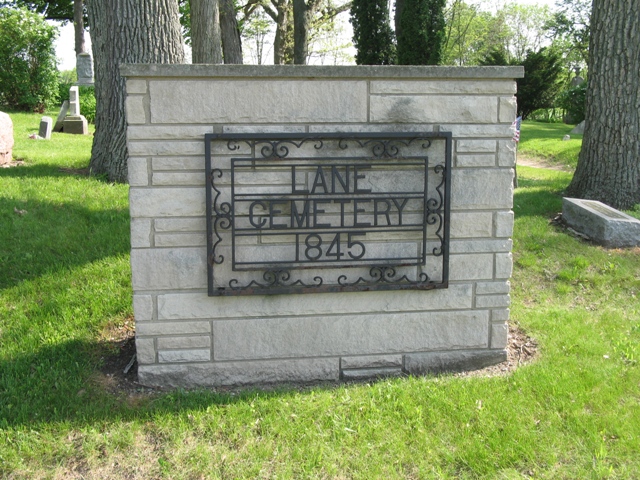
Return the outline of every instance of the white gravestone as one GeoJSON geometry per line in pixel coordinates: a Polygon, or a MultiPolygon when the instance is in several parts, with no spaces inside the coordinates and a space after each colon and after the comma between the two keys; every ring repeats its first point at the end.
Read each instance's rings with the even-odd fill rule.
{"type": "Polygon", "coordinates": [[[78,86],[72,86],[69,91],[70,95],[70,108],[69,115],[74,116],[80,116],[80,107],[79,90],[78,86]]]}
{"type": "Polygon", "coordinates": [[[53,119],[47,116],[43,116],[40,123],[39,131],[38,135],[42,138],[46,140],[50,140],[51,138],[53,123],[53,119]]]}

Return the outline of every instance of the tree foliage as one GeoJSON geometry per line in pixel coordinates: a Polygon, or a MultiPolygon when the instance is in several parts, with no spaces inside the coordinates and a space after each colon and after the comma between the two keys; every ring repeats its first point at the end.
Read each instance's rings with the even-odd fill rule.
{"type": "Polygon", "coordinates": [[[353,0],[350,12],[350,21],[353,27],[353,42],[357,52],[355,60],[358,65],[389,65],[395,63],[395,49],[393,32],[389,24],[389,12],[387,0],[353,0]]]}
{"type": "Polygon", "coordinates": [[[560,81],[562,70],[561,58],[557,51],[544,47],[537,51],[528,51],[522,63],[514,59],[508,60],[506,52],[502,50],[493,51],[482,61],[480,65],[524,65],[525,77],[517,80],[518,115],[525,119],[536,110],[544,108],[552,108],[561,89],[562,85],[560,81]]]}
{"type": "Polygon", "coordinates": [[[23,7],[33,12],[36,12],[44,16],[46,19],[60,21],[64,23],[73,21],[74,15],[73,9],[74,5],[73,0],[5,0],[4,4],[10,7],[23,7]]]}
{"type": "Polygon", "coordinates": [[[591,7],[592,0],[557,0],[557,10],[553,17],[546,25],[555,44],[562,45],[565,57],[571,64],[572,68],[583,68],[587,65],[589,48],[591,7]]]}
{"type": "Polygon", "coordinates": [[[0,103],[18,109],[41,112],[57,100],[57,82],[58,78],[54,42],[57,36],[57,28],[46,23],[43,17],[24,8],[13,9],[3,8],[0,12],[0,103]]]}
{"type": "Polygon", "coordinates": [[[397,39],[397,60],[400,65],[436,65],[441,63],[443,46],[445,38],[445,19],[444,14],[445,0],[405,0],[400,20],[401,32],[397,39]]]}

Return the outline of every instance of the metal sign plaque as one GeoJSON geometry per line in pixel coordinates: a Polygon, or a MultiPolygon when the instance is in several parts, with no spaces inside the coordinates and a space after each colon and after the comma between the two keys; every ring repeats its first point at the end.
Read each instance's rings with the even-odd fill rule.
{"type": "Polygon", "coordinates": [[[446,288],[448,283],[451,152],[451,133],[410,133],[242,134],[206,134],[205,139],[207,187],[208,295],[303,293],[372,290],[446,288]]]}

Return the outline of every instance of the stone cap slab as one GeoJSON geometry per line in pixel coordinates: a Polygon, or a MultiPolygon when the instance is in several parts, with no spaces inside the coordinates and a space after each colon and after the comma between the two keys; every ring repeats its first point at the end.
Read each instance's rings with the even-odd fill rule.
{"type": "Polygon", "coordinates": [[[524,77],[524,67],[520,66],[503,67],[499,66],[471,67],[436,66],[321,66],[295,65],[231,65],[155,64],[122,64],[119,69],[122,76],[131,78],[138,77],[219,77],[304,78],[388,78],[421,79],[425,78],[438,79],[460,78],[469,79],[512,79],[524,77]]]}
{"type": "Polygon", "coordinates": [[[564,197],[563,202],[563,217],[569,226],[588,236],[596,243],[609,247],[629,247],[640,245],[640,224],[639,220],[598,201],[564,197]]]}

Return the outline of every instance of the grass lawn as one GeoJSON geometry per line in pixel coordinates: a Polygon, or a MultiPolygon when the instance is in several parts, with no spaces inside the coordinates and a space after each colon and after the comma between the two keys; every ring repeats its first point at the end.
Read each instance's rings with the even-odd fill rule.
{"type": "Polygon", "coordinates": [[[26,140],[26,133],[37,130],[38,116],[12,114],[16,132],[15,156],[26,160],[22,166],[0,170],[0,450],[0,478],[70,478],[352,478],[621,479],[640,478],[640,249],[606,250],[570,236],[548,222],[561,208],[561,192],[570,181],[570,172],[518,167],[520,186],[515,193],[514,274],[512,281],[512,320],[539,342],[539,359],[507,376],[484,378],[450,376],[394,379],[361,384],[233,393],[179,390],[151,395],[115,393],[99,367],[113,355],[110,333],[127,327],[131,320],[127,187],[76,174],[74,169],[87,167],[91,139],[55,134],[51,143],[26,140]]]}
{"type": "Polygon", "coordinates": [[[577,164],[577,160],[582,142],[582,135],[578,135],[570,133],[574,126],[561,123],[548,123],[533,121],[524,121],[521,127],[521,140],[518,146],[518,154],[522,156],[529,157],[541,158],[554,165],[561,166],[573,171],[577,164]],[[561,141],[565,135],[570,135],[571,139],[567,141],[561,141]]]}

